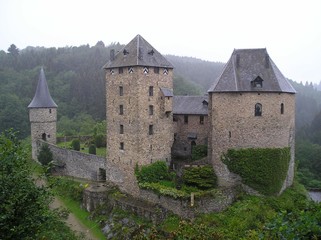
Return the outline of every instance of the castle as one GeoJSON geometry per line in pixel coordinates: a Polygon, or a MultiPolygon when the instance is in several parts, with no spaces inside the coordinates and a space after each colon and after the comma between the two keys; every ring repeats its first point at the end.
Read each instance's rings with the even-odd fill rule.
{"type": "MultiPolygon", "coordinates": [[[[221,159],[222,154],[229,149],[256,148],[278,148],[291,147],[291,156],[288,172],[281,191],[292,184],[294,173],[295,91],[271,59],[265,49],[246,49],[234,50],[230,58],[219,77],[215,79],[206,96],[173,96],[173,65],[141,36],[137,35],[134,39],[127,44],[122,50],[116,53],[112,50],[110,54],[110,60],[105,64],[106,76],[106,97],[107,143],[106,176],[107,181],[113,182],[122,190],[134,196],[139,196],[140,192],[134,173],[135,165],[146,165],[158,160],[164,161],[169,165],[173,155],[184,156],[189,156],[193,147],[200,144],[208,144],[208,162],[212,165],[217,176],[219,186],[226,187],[234,186],[238,182],[238,177],[231,173],[221,159]]],[[[30,111],[31,131],[33,151],[33,158],[37,157],[36,140],[42,139],[55,144],[56,124],[56,112],[57,106],[52,99],[48,89],[42,69],[35,96],[29,106],[30,111]]]]}

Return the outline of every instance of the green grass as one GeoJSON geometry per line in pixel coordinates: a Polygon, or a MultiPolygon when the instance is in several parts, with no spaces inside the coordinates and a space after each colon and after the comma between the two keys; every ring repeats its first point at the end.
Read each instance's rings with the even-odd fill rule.
{"type": "Polygon", "coordinates": [[[100,239],[106,239],[100,228],[99,223],[89,220],[90,214],[85,210],[80,207],[80,203],[76,201],[69,198],[63,196],[59,196],[58,198],[65,206],[70,212],[74,214],[77,219],[87,228],[91,231],[94,236],[100,239]]]}
{"type": "MultiPolygon", "coordinates": [[[[106,148],[102,147],[103,148],[96,148],[96,155],[99,156],[106,157],[106,148]]],[[[63,148],[72,149],[71,145],[71,141],[67,142],[61,142],[57,144],[57,146],[63,148]]],[[[88,155],[89,151],[89,148],[84,145],[86,144],[82,143],[81,142],[80,148],[80,152],[87,153],[88,155]]]]}

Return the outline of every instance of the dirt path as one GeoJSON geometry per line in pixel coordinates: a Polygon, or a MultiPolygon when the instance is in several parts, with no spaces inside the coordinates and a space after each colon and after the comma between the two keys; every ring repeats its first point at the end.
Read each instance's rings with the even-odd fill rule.
{"type": "MultiPolygon", "coordinates": [[[[79,235],[81,234],[86,238],[83,240],[100,240],[94,236],[93,235],[90,230],[78,221],[78,220],[73,213],[70,212],[67,219],[65,221],[69,228],[78,233],[79,235]]],[[[55,197],[53,201],[50,205],[50,208],[54,209],[62,207],[66,208],[65,207],[65,206],[60,200],[55,197]]],[[[35,177],[35,181],[37,186],[45,186],[46,184],[46,182],[42,179],[35,177]]]]}
{"type": "MultiPolygon", "coordinates": [[[[73,213],[69,213],[69,215],[66,221],[65,221],[66,223],[70,228],[71,229],[84,236],[86,240],[100,240],[94,236],[93,235],[89,229],[84,226],[84,225],[80,223],[73,213]]],[[[65,207],[64,205],[59,199],[55,198],[54,197],[54,201],[50,204],[50,207],[54,209],[57,208],[61,207],[65,207]]]]}

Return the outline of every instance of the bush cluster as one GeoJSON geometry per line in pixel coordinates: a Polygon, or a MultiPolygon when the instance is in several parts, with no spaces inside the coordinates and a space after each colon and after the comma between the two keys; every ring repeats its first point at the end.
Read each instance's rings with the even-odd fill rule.
{"type": "Polygon", "coordinates": [[[233,149],[229,149],[225,155],[223,155],[222,160],[228,167],[230,171],[240,175],[244,183],[249,186],[263,194],[270,195],[278,194],[280,191],[287,174],[289,163],[291,157],[290,152],[290,148],[265,148],[233,149]]]}
{"type": "Polygon", "coordinates": [[[192,148],[192,160],[198,160],[203,158],[207,156],[207,152],[208,148],[207,145],[197,145],[192,148]]]}
{"type": "Polygon", "coordinates": [[[158,182],[162,180],[171,180],[173,179],[173,175],[169,172],[168,168],[165,162],[161,161],[157,161],[154,163],[149,165],[143,166],[140,169],[138,165],[137,164],[135,170],[135,174],[139,183],[143,183],[150,182],[148,183],[154,182],[158,182]]]}
{"type": "Polygon", "coordinates": [[[92,143],[89,147],[88,152],[89,150],[89,154],[93,154],[96,155],[96,146],[93,144],[92,143]]]}
{"type": "Polygon", "coordinates": [[[80,140],[79,139],[75,139],[73,140],[72,141],[72,149],[78,151],[80,151],[80,140]]]}
{"type": "Polygon", "coordinates": [[[183,178],[183,182],[188,186],[190,186],[198,188],[198,189],[205,190],[213,188],[217,186],[217,177],[214,172],[212,166],[204,166],[200,167],[192,167],[186,168],[184,169],[183,178]]]}

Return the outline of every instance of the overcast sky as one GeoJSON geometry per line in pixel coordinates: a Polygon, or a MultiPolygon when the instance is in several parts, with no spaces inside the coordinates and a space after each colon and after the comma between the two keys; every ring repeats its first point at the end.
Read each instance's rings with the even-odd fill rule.
{"type": "Polygon", "coordinates": [[[298,82],[310,81],[318,83],[321,79],[321,0],[306,0],[302,1],[292,0],[200,0],[196,1],[184,0],[85,0],[0,0],[0,50],[7,50],[10,45],[14,44],[20,49],[30,46],[58,47],[86,45],[95,45],[100,39],[107,45],[113,42],[119,42],[125,45],[138,34],[142,35],[150,44],[163,54],[196,57],[204,60],[226,62],[229,58],[234,48],[267,48],[270,56],[285,76],[298,82]]]}

